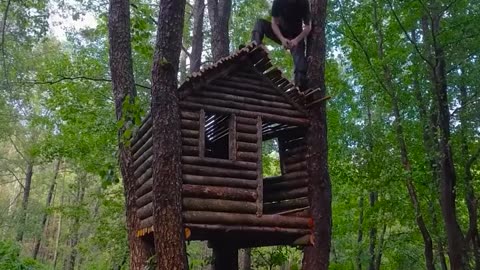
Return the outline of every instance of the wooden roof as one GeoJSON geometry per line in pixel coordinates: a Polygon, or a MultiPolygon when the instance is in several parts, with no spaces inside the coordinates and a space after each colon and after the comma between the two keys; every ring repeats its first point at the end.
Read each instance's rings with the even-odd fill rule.
{"type": "Polygon", "coordinates": [[[221,59],[215,63],[203,66],[200,71],[191,74],[179,88],[180,94],[180,99],[187,97],[194,89],[198,89],[216,79],[226,76],[237,68],[242,67],[249,66],[272,83],[270,85],[290,103],[295,105],[298,110],[305,112],[305,99],[304,95],[294,84],[284,77],[281,71],[273,65],[266,49],[263,45],[257,46],[253,43],[249,43],[248,45],[228,56],[221,59]]]}

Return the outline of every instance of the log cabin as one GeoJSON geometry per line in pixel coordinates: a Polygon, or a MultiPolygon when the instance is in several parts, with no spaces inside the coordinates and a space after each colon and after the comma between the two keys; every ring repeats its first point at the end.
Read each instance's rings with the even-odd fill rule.
{"type": "MultiPolygon", "coordinates": [[[[312,243],[308,196],[308,176],[306,168],[306,156],[305,133],[309,123],[306,111],[306,97],[288,80],[283,77],[281,71],[273,65],[264,46],[249,45],[190,76],[179,88],[182,143],[182,180],[183,220],[188,240],[223,241],[236,248],[276,245],[308,245],[312,243]],[[264,177],[262,171],[262,143],[274,139],[278,145],[281,175],[264,177]]],[[[152,156],[151,116],[147,115],[132,139],[132,146],[136,184],[137,215],[141,224],[137,229],[137,237],[152,237],[153,225],[152,156]]]]}

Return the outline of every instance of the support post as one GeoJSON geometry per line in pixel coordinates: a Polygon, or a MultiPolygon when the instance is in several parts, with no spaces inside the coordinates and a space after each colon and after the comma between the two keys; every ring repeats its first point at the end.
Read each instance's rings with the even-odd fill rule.
{"type": "Polygon", "coordinates": [[[258,193],[257,200],[257,216],[262,216],[263,212],[263,179],[262,158],[262,120],[260,116],[258,116],[257,119],[257,125],[256,123],[257,131],[257,153],[258,157],[257,162],[257,195],[258,193]]]}

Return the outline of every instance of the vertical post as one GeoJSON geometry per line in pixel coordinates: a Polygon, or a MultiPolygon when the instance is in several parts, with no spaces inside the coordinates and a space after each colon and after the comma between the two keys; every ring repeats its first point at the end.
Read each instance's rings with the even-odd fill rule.
{"type": "Polygon", "coordinates": [[[199,136],[198,140],[199,152],[199,157],[205,157],[205,113],[204,109],[201,109],[200,111],[199,122],[199,136]]]}
{"type": "Polygon", "coordinates": [[[281,136],[279,138],[278,136],[279,151],[280,165],[281,173],[282,175],[287,173],[285,163],[286,154],[285,151],[285,137],[281,136]]]}
{"type": "Polygon", "coordinates": [[[234,114],[232,114],[230,118],[229,125],[229,159],[233,161],[237,160],[236,159],[237,153],[237,142],[236,123],[236,115],[234,114]]]}
{"type": "Polygon", "coordinates": [[[257,119],[257,125],[256,123],[257,131],[257,157],[258,155],[257,164],[257,216],[261,216],[263,213],[263,178],[262,157],[262,120],[260,116],[258,116],[257,119]]]}

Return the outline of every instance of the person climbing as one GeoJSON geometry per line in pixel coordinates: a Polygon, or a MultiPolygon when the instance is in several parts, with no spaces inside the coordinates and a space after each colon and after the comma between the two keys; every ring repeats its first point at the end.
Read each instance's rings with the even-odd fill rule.
{"type": "Polygon", "coordinates": [[[307,73],[307,64],[305,52],[305,39],[311,31],[311,20],[310,5],[308,0],[274,0],[271,12],[272,18],[272,22],[262,19],[257,19],[256,23],[252,32],[252,37],[251,41],[255,41],[257,45],[262,44],[264,36],[283,46],[286,49],[290,50],[293,60],[295,69],[294,72],[294,84],[302,91],[306,90],[307,84],[306,71],[307,73]]]}

